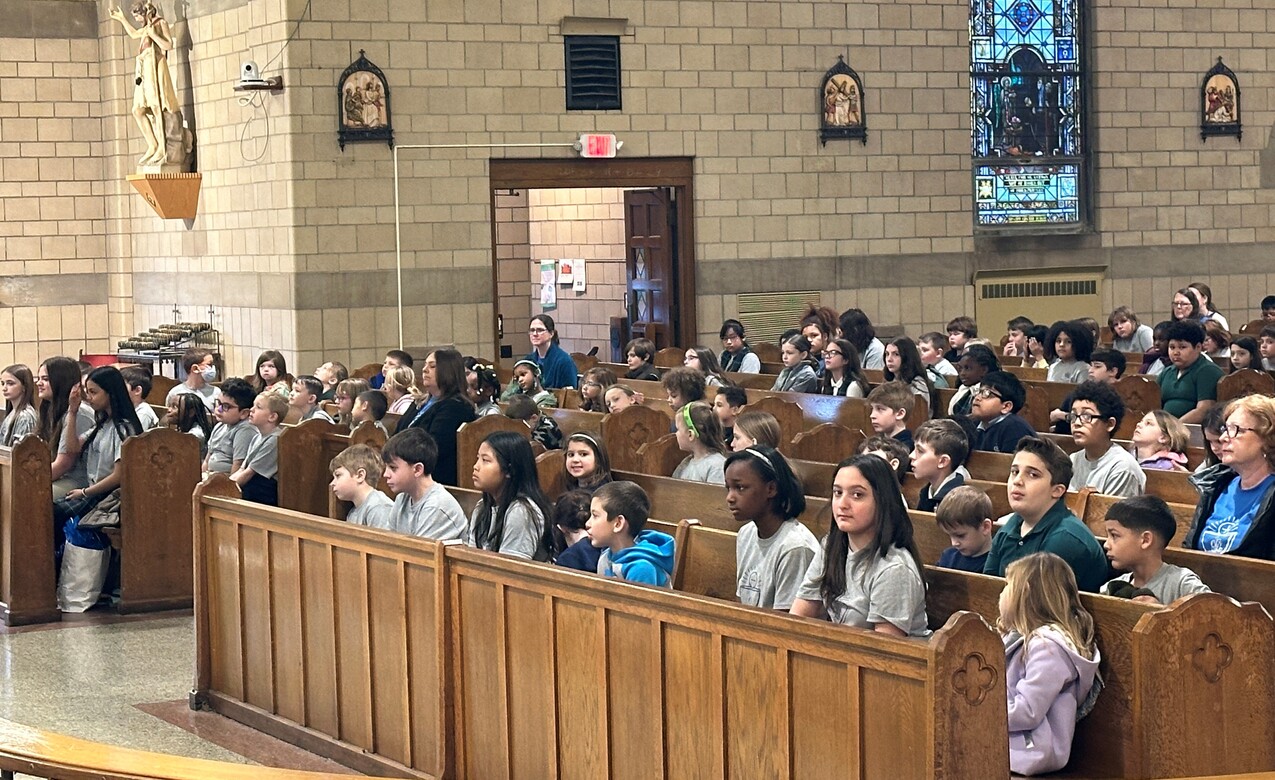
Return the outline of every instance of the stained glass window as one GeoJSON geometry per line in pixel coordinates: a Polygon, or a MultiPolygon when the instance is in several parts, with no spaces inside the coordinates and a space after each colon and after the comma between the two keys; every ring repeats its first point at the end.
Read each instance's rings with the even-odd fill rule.
{"type": "Polygon", "coordinates": [[[972,146],[975,226],[983,230],[1026,229],[1083,229],[1086,220],[1087,204],[1083,102],[1082,35],[1079,0],[970,0],[972,146]]]}

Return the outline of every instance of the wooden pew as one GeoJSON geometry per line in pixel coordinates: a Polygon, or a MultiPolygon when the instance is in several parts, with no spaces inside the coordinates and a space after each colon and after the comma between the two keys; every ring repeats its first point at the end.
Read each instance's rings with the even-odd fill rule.
{"type": "Polygon", "coordinates": [[[605,415],[601,421],[601,435],[613,470],[636,471],[643,469],[642,459],[637,454],[646,443],[655,441],[670,432],[671,419],[663,413],[645,406],[634,405],[621,410],[617,413],[605,415]]]}
{"type": "Polygon", "coordinates": [[[41,778],[96,778],[100,780],[193,780],[197,778],[216,778],[220,780],[349,780],[349,774],[304,771],[192,758],[133,749],[84,740],[0,719],[0,779],[13,780],[14,773],[41,778]]]}
{"type": "MultiPolygon", "coordinates": [[[[1275,743],[1256,744],[1244,735],[1263,730],[1275,715],[1275,677],[1269,649],[1275,641],[1275,625],[1259,604],[1240,605],[1218,594],[1201,594],[1178,601],[1171,609],[1082,593],[1082,604],[1094,617],[1103,658],[1102,672],[1106,685],[1093,712],[1079,724],[1069,772],[1082,776],[1139,778],[1182,777],[1209,771],[1237,772],[1275,769],[1275,743]]],[[[958,609],[967,609],[993,619],[1004,579],[928,567],[927,608],[933,622],[958,609]]],[[[929,514],[911,512],[923,560],[935,560],[948,541],[929,514]]]]}
{"type": "Polygon", "coordinates": [[[188,608],[193,599],[192,531],[188,518],[187,502],[201,476],[200,446],[197,437],[171,428],[159,427],[125,440],[121,449],[122,468],[120,525],[119,529],[104,529],[120,552],[120,599],[117,608],[122,613],[188,608]]]}
{"type": "Polygon", "coordinates": [[[804,460],[835,463],[854,454],[858,447],[866,438],[863,431],[832,423],[824,423],[797,434],[790,442],[782,443],[780,449],[787,457],[804,460]]]}
{"type": "Polygon", "coordinates": [[[981,619],[958,616],[930,642],[887,638],[659,589],[638,587],[451,546],[446,553],[455,654],[455,695],[458,718],[456,777],[549,777],[562,765],[584,777],[649,778],[802,777],[1005,777],[1008,736],[1003,712],[1003,649],[981,619]],[[828,738],[832,727],[847,738],[828,738]]]}
{"type": "Polygon", "coordinates": [[[384,363],[369,363],[353,370],[350,374],[350,378],[359,379],[370,380],[381,372],[384,363]]]}
{"type": "Polygon", "coordinates": [[[1002,645],[980,618],[958,615],[928,642],[879,636],[658,589],[639,587],[482,552],[233,500],[235,486],[219,475],[199,486],[194,501],[199,581],[195,702],[362,771],[433,777],[548,777],[568,766],[583,776],[671,778],[884,776],[970,779],[1007,776],[1002,645]],[[851,739],[828,739],[833,727],[851,739]]]}
{"type": "MultiPolygon", "coordinates": [[[[1079,724],[1069,770],[1089,776],[1155,778],[1226,768],[1234,772],[1275,768],[1275,747],[1264,740],[1261,746],[1227,747],[1228,737],[1247,742],[1255,723],[1266,724],[1275,712],[1275,668],[1270,663],[1268,647],[1275,641],[1275,623],[1257,604],[1242,606],[1215,594],[1190,597],[1168,609],[1082,593],[1083,604],[1095,618],[1105,686],[1092,713],[1079,724]],[[1180,714],[1192,721],[1193,729],[1179,727],[1180,714]],[[1242,696],[1255,696],[1251,713],[1242,696]],[[1219,652],[1231,653],[1224,663],[1215,658],[1219,652]],[[1199,708],[1184,714],[1185,706],[1199,708]],[[1238,671],[1226,674],[1229,665],[1238,671]]],[[[735,585],[734,534],[682,523],[679,527],[676,581],[697,593],[723,593],[733,601],[735,585]]],[[[940,625],[960,609],[969,609],[994,622],[999,611],[998,600],[1005,580],[926,566],[927,608],[932,625],[940,625]]],[[[935,560],[948,540],[930,515],[912,513],[923,560],[935,560]]]]}
{"type": "Polygon", "coordinates": [[[196,673],[192,702],[365,773],[418,777],[445,777],[452,762],[447,638],[439,623],[446,613],[446,585],[441,573],[443,544],[238,500],[238,487],[223,475],[213,475],[197,487],[193,499],[196,546],[196,673]]]}
{"type": "Polygon", "coordinates": [[[56,599],[57,572],[54,566],[51,455],[48,445],[32,433],[10,447],[0,447],[0,618],[8,626],[58,621],[62,618],[56,599]]]}
{"type": "Polygon", "coordinates": [[[166,409],[166,401],[167,395],[179,382],[175,379],[162,375],[153,375],[151,391],[145,399],[147,403],[159,406],[166,409]]]}
{"type": "Polygon", "coordinates": [[[385,435],[373,425],[365,423],[352,433],[342,426],[319,419],[310,419],[298,425],[285,427],[278,440],[278,498],[280,507],[322,516],[328,515],[331,473],[328,467],[332,458],[353,444],[366,444],[379,450],[386,441],[385,435]]]}
{"type": "Polygon", "coordinates": [[[1268,372],[1251,369],[1246,369],[1241,371],[1225,375],[1219,381],[1217,387],[1217,402],[1222,403],[1251,394],[1275,395],[1275,379],[1268,372]]]}
{"type": "Polygon", "coordinates": [[[562,431],[564,439],[578,432],[587,433],[597,438],[601,437],[602,420],[605,415],[599,412],[591,412],[581,411],[578,407],[572,408],[559,408],[543,410],[543,413],[552,418],[562,431]]]}

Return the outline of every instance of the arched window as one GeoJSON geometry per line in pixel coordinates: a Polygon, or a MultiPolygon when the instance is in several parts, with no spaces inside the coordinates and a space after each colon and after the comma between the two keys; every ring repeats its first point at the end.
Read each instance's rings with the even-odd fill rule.
{"type": "Polygon", "coordinates": [[[1083,47],[1080,0],[970,0],[972,142],[975,231],[1003,233],[1078,232],[1088,228],[1087,138],[1085,133],[1083,47]]]}

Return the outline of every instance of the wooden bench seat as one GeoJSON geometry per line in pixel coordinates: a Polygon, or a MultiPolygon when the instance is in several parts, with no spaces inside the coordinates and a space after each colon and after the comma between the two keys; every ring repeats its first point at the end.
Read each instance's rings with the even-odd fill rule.
{"type": "Polygon", "coordinates": [[[349,780],[349,774],[303,771],[184,757],[115,746],[55,733],[5,720],[0,720],[0,780],[13,780],[15,773],[41,778],[65,780],[72,778],[93,778],[97,780],[224,780],[349,780]]]}
{"type": "Polygon", "coordinates": [[[320,419],[312,419],[295,426],[286,426],[278,438],[278,501],[280,507],[327,517],[332,475],[328,468],[332,458],[348,447],[357,444],[368,444],[379,451],[386,441],[385,434],[369,422],[362,423],[353,433],[343,426],[320,419]]]}
{"type": "MultiPolygon", "coordinates": [[[[1275,743],[1252,739],[1254,724],[1268,724],[1275,713],[1275,666],[1270,663],[1269,647],[1275,640],[1275,623],[1258,604],[1241,605],[1217,594],[1203,594],[1184,599],[1168,609],[1084,593],[1081,602],[1095,618],[1105,686],[1092,713],[1078,725],[1070,769],[1094,777],[1156,778],[1187,775],[1204,771],[1253,771],[1275,769],[1275,743]]],[[[735,598],[735,534],[685,523],[679,526],[675,583],[694,592],[735,598]]],[[[932,625],[940,625],[958,610],[971,610],[993,623],[999,612],[998,601],[1004,579],[926,566],[927,610],[932,625]]],[[[938,543],[948,544],[930,515],[928,523],[919,519],[914,523],[923,560],[935,560],[938,543]]]]}
{"type": "Polygon", "coordinates": [[[884,637],[660,589],[638,587],[553,567],[232,500],[233,485],[216,476],[199,487],[194,500],[198,543],[197,669],[195,697],[225,715],[361,770],[415,777],[563,777],[665,778],[788,777],[927,777],[954,780],[1006,777],[1008,764],[1002,644],[981,618],[957,614],[929,641],[884,637]]]}

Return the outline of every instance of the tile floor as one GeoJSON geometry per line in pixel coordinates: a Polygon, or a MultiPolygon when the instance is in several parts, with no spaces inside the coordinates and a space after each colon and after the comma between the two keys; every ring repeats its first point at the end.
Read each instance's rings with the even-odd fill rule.
{"type": "Polygon", "coordinates": [[[63,623],[0,631],[0,718],[95,741],[158,752],[241,763],[251,763],[328,772],[349,772],[342,767],[212,713],[191,711],[186,704],[194,673],[194,624],[190,612],[135,618],[125,618],[92,612],[82,616],[68,616],[63,623]]]}

